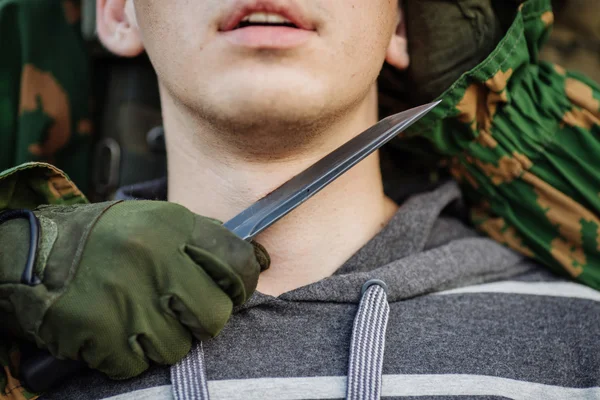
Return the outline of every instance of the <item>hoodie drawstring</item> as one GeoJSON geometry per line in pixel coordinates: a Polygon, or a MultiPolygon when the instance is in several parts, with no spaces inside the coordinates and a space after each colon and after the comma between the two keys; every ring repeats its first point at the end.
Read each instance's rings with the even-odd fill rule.
{"type": "Polygon", "coordinates": [[[175,365],[172,366],[170,370],[171,374],[172,392],[175,400],[209,400],[208,384],[206,374],[204,355],[201,342],[194,345],[192,349],[185,358],[175,365]]]}
{"type": "MultiPolygon", "coordinates": [[[[346,396],[347,400],[377,400],[381,397],[382,379],[382,370],[385,347],[385,337],[389,314],[389,305],[387,299],[387,288],[384,282],[377,280],[371,280],[363,284],[360,305],[354,321],[351,342],[346,396]]],[[[175,400],[209,400],[209,396],[202,343],[197,343],[183,360],[171,367],[171,374],[172,390],[175,400]]]]}
{"type": "Polygon", "coordinates": [[[387,288],[384,282],[377,280],[370,280],[363,285],[360,306],[354,321],[351,343],[346,396],[347,400],[377,400],[381,397],[382,379],[382,370],[385,347],[385,337],[390,308],[387,299],[387,288]]]}

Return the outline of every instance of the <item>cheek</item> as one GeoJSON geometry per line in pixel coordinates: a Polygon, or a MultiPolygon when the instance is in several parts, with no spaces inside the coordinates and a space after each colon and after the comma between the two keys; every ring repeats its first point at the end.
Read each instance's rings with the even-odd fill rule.
{"type": "Polygon", "coordinates": [[[195,1],[193,5],[185,0],[170,1],[160,0],[136,0],[136,6],[138,22],[146,51],[162,81],[170,81],[176,84],[179,79],[190,76],[198,59],[202,60],[202,53],[205,43],[211,39],[210,23],[206,16],[211,15],[206,8],[206,2],[195,1]]]}
{"type": "Polygon", "coordinates": [[[209,2],[201,1],[177,0],[173,1],[157,0],[135,0],[135,6],[138,22],[146,48],[151,51],[154,49],[167,52],[174,48],[179,51],[186,49],[197,51],[202,46],[202,42],[207,40],[213,24],[209,17],[215,11],[211,12],[209,2]]]}
{"type": "Polygon", "coordinates": [[[397,0],[340,0],[336,17],[339,30],[337,39],[341,44],[339,57],[345,61],[341,65],[361,73],[370,75],[378,74],[385,58],[385,54],[391,38],[396,29],[397,7],[397,0]]]}

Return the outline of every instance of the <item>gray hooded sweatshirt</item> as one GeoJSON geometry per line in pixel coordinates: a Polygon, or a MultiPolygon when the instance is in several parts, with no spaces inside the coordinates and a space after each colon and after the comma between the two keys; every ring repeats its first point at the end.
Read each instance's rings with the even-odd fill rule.
{"type": "MultiPolygon", "coordinates": [[[[207,399],[342,399],[446,399],[600,399],[600,293],[552,274],[545,269],[487,238],[480,237],[456,218],[461,193],[455,183],[448,183],[431,192],[414,196],[405,202],[387,226],[329,278],[275,297],[257,293],[244,305],[236,309],[230,322],[216,339],[197,345],[183,362],[172,368],[155,366],[142,376],[126,381],[110,381],[95,371],[76,378],[43,399],[207,399]]],[[[164,199],[166,181],[134,188],[126,197],[164,199]]]]}

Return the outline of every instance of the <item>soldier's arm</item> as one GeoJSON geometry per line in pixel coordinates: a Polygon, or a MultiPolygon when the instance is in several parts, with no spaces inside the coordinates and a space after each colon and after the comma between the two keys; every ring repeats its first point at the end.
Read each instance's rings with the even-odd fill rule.
{"type": "Polygon", "coordinates": [[[162,364],[174,364],[189,352],[193,338],[208,339],[218,334],[229,318],[234,306],[242,304],[253,294],[261,271],[269,266],[269,257],[261,246],[243,241],[214,220],[196,215],[179,205],[157,201],[120,201],[90,204],[62,172],[47,164],[31,163],[0,173],[0,255],[0,319],[9,334],[48,350],[57,358],[78,360],[116,379],[130,378],[143,372],[151,361],[162,364]]]}
{"type": "MultiPolygon", "coordinates": [[[[460,77],[456,81],[431,91],[430,96],[441,96],[443,103],[407,132],[405,138],[417,136],[428,139],[443,158],[451,173],[461,184],[472,207],[472,220],[480,230],[499,242],[535,259],[557,272],[600,290],[600,195],[600,173],[596,166],[600,157],[600,85],[582,75],[540,60],[539,53],[547,39],[554,20],[550,0],[525,1],[521,7],[504,2],[504,12],[512,17],[512,22],[503,27],[502,37],[482,61],[469,70],[457,68],[460,77]]],[[[446,3],[447,7],[490,1],[409,1],[406,6],[422,7],[434,3],[446,3]]],[[[426,41],[421,48],[413,49],[411,60],[415,63],[415,55],[422,51],[424,71],[427,66],[427,51],[443,53],[445,46],[429,48],[426,41]]],[[[436,35],[433,20],[429,20],[431,35],[436,35]]],[[[448,60],[450,68],[460,59],[448,60]]],[[[429,79],[437,83],[434,74],[429,79]]]]}

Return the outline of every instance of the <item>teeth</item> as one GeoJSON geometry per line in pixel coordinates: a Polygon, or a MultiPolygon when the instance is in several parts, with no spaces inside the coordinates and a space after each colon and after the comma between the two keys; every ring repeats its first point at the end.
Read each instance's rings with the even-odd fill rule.
{"type": "Polygon", "coordinates": [[[266,23],[268,20],[268,14],[260,12],[258,12],[251,14],[249,17],[249,22],[254,23],[266,23]]]}
{"type": "Polygon", "coordinates": [[[267,14],[267,22],[270,23],[278,24],[285,23],[290,23],[291,21],[277,14],[267,14]]]}
{"type": "Polygon", "coordinates": [[[291,21],[284,17],[278,14],[271,13],[255,12],[245,17],[241,22],[260,23],[271,23],[276,24],[291,23],[291,21]]]}

